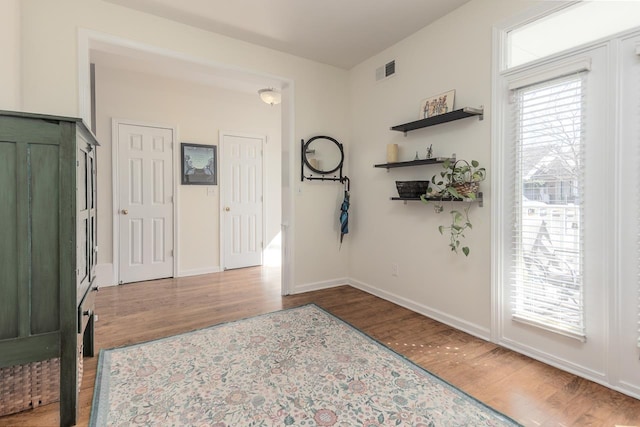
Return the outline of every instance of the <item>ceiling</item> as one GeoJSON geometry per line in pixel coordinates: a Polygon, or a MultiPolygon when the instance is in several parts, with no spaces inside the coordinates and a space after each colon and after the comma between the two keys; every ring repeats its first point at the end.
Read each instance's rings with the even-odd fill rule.
{"type": "Polygon", "coordinates": [[[469,1],[464,0],[243,0],[128,0],[103,0],[183,23],[237,39],[345,69],[349,69],[412,34],[469,1]]]}

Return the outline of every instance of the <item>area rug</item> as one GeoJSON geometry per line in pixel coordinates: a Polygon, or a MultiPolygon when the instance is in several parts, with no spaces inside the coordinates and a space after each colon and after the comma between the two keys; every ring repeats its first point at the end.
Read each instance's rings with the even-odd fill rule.
{"type": "Polygon", "coordinates": [[[100,352],[90,426],[120,426],[139,425],[162,426],[473,426],[513,426],[518,424],[414,364],[341,320],[314,305],[306,305],[149,342],[100,352]]]}

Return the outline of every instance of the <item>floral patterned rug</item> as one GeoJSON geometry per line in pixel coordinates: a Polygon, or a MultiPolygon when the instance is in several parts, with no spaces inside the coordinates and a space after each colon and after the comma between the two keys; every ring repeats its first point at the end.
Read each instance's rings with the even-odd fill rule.
{"type": "Polygon", "coordinates": [[[306,305],[141,344],[101,351],[96,381],[90,425],[96,426],[298,426],[513,426],[518,424],[419,367],[346,323],[314,305],[306,305]]]}

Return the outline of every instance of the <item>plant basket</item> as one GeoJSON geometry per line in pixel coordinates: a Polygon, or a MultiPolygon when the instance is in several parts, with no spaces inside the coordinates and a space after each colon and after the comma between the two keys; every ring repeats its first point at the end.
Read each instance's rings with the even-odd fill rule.
{"type": "Polygon", "coordinates": [[[451,186],[461,197],[466,198],[477,193],[479,189],[479,181],[484,179],[484,169],[479,169],[475,172],[473,168],[477,167],[477,163],[472,162],[472,166],[465,160],[460,159],[453,164],[452,171],[452,179],[451,186]],[[458,167],[458,164],[465,165],[458,167]]]}
{"type": "Polygon", "coordinates": [[[479,189],[479,183],[475,181],[469,182],[461,182],[452,184],[452,186],[456,191],[459,194],[465,198],[472,194],[476,194],[479,189]]]}

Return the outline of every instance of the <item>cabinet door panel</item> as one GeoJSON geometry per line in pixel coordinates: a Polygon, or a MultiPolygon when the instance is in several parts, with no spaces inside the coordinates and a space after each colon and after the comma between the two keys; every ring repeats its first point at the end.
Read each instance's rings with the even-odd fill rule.
{"type": "Polygon", "coordinates": [[[79,302],[83,297],[90,284],[93,258],[93,247],[91,214],[94,203],[92,190],[93,180],[92,170],[93,166],[92,149],[81,137],[78,141],[77,154],[76,181],[77,197],[77,240],[76,244],[77,254],[77,293],[76,297],[79,302]]]}
{"type": "Polygon", "coordinates": [[[17,235],[17,212],[16,207],[17,203],[16,196],[17,192],[16,171],[16,144],[0,142],[0,255],[0,304],[0,339],[17,337],[19,333],[18,326],[18,278],[18,263],[16,247],[17,235]]]}
{"type": "Polygon", "coordinates": [[[90,220],[89,229],[90,244],[89,248],[90,260],[90,280],[93,280],[95,276],[95,267],[97,263],[97,225],[96,221],[97,211],[97,202],[96,185],[97,185],[95,164],[96,150],[94,149],[91,153],[88,166],[89,182],[88,192],[91,199],[89,215],[90,220]]]}
{"type": "Polygon", "coordinates": [[[59,237],[58,233],[59,213],[59,166],[57,161],[58,155],[58,147],[47,145],[31,145],[30,150],[31,220],[31,259],[32,263],[31,286],[32,305],[31,310],[31,333],[35,334],[59,330],[59,237]]]}

